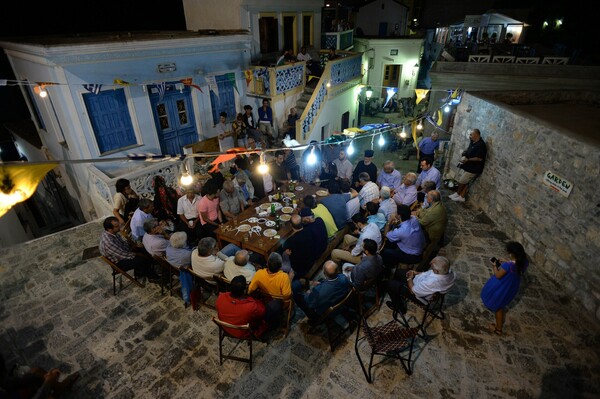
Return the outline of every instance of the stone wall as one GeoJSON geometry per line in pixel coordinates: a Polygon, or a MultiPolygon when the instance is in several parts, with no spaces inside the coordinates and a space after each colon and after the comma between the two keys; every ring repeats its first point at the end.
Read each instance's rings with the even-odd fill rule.
{"type": "MultiPolygon", "coordinates": [[[[506,93],[501,99],[502,103],[484,95],[475,95],[466,93],[458,107],[451,142],[447,176],[453,176],[462,151],[468,146],[469,129],[479,128],[488,149],[488,157],[484,172],[471,187],[468,196],[468,202],[480,208],[497,223],[499,228],[513,239],[522,243],[531,259],[533,267],[540,268],[546,272],[572,296],[579,299],[587,310],[594,313],[600,320],[600,278],[598,263],[600,259],[600,151],[597,146],[591,145],[570,136],[565,131],[538,118],[532,118],[517,108],[506,104],[506,93]],[[551,171],[572,183],[573,187],[569,197],[564,197],[543,184],[543,178],[546,171],[551,171]]],[[[523,103],[522,95],[518,103],[523,103]]]]}

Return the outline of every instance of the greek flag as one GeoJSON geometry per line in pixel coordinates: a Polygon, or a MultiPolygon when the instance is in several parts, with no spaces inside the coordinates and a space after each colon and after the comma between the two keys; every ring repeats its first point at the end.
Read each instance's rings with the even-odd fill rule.
{"type": "Polygon", "coordinates": [[[159,101],[161,101],[162,100],[166,90],[166,82],[162,82],[155,84],[159,94],[159,101]]]}
{"type": "Polygon", "coordinates": [[[97,95],[101,91],[102,85],[103,84],[84,84],[83,87],[89,92],[97,95]]]}

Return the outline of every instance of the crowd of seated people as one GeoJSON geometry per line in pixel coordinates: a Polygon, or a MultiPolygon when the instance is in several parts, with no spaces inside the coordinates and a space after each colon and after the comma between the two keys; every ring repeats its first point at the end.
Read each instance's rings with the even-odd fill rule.
{"type": "MultiPolygon", "coordinates": [[[[398,288],[398,280],[403,287],[411,274],[390,274],[399,263],[413,265],[428,262],[442,243],[447,221],[447,215],[438,190],[440,174],[429,159],[422,159],[420,175],[410,172],[401,175],[392,161],[386,161],[379,170],[373,162],[374,151],[369,149],[355,166],[349,161],[344,146],[332,144],[320,146],[314,141],[301,156],[292,150],[271,152],[265,160],[255,153],[240,155],[233,161],[216,169],[207,181],[182,188],[168,186],[161,175],[154,178],[154,199],[140,198],[131,217],[131,240],[127,241],[118,234],[126,218],[124,206],[134,196],[127,180],[120,183],[119,198],[115,197],[115,216],[106,219],[100,247],[101,253],[125,270],[134,270],[136,276],[145,276],[155,282],[159,276],[150,255],[165,256],[167,261],[177,268],[190,268],[195,275],[212,283],[214,274],[223,274],[231,283],[231,292],[219,297],[217,308],[221,319],[233,323],[250,322],[259,334],[265,331],[283,311],[285,304],[279,299],[268,298],[268,294],[294,301],[313,322],[327,309],[345,296],[352,285],[359,289],[367,281],[383,277],[394,278],[389,287],[396,296],[392,303],[395,310],[403,307],[397,296],[408,294],[398,288]],[[215,238],[215,230],[224,222],[237,219],[244,210],[288,183],[296,177],[306,183],[319,184],[329,190],[329,195],[321,198],[309,195],[302,198],[302,205],[290,220],[292,235],[283,241],[280,249],[264,260],[232,244],[220,249],[215,238]],[[316,269],[315,262],[322,257],[336,236],[342,244],[331,251],[322,269],[316,269]],[[322,281],[308,290],[307,280],[313,279],[315,270],[322,273],[322,281]],[[265,161],[270,163],[268,173],[259,173],[258,166],[265,161]],[[317,162],[309,165],[307,158],[315,154],[317,162]],[[267,295],[256,296],[257,291],[267,295]]],[[[258,149],[256,136],[246,131],[248,149],[258,149]]],[[[254,121],[250,107],[242,119],[254,121]]],[[[435,268],[437,274],[447,274],[445,265],[435,268]]]]}

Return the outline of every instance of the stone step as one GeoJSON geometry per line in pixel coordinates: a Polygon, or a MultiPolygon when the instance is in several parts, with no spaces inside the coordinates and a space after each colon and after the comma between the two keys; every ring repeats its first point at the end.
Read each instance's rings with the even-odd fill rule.
{"type": "Polygon", "coordinates": [[[305,108],[303,107],[299,107],[297,104],[296,106],[296,110],[298,115],[302,115],[303,112],[305,108]]]}
{"type": "Polygon", "coordinates": [[[308,101],[306,100],[299,99],[296,103],[296,108],[306,108],[308,101]]]}

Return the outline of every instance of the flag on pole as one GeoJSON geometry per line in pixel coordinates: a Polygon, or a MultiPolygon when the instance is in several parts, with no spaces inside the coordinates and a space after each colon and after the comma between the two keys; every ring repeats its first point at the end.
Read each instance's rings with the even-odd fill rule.
{"type": "Polygon", "coordinates": [[[103,85],[101,84],[83,84],[83,87],[88,91],[96,95],[99,94],[103,85]]]}
{"type": "Polygon", "coordinates": [[[239,93],[237,86],[235,77],[235,73],[232,72],[230,73],[225,74],[225,76],[227,80],[233,87],[235,91],[239,93]]]}
{"type": "Polygon", "coordinates": [[[155,86],[157,88],[159,95],[159,101],[163,101],[162,100],[166,91],[166,82],[159,82],[161,83],[156,83],[155,86]]]}
{"type": "Polygon", "coordinates": [[[437,112],[437,122],[436,122],[438,126],[441,126],[442,124],[442,111],[438,109],[437,112]]]}
{"type": "Polygon", "coordinates": [[[193,84],[192,78],[184,78],[186,79],[182,79],[179,81],[185,85],[183,86],[187,86],[192,87],[198,90],[202,93],[203,93],[201,87],[195,84],[193,84]]]}
{"type": "Polygon", "coordinates": [[[427,95],[429,91],[428,89],[415,89],[416,97],[416,104],[419,104],[427,95]]]}

